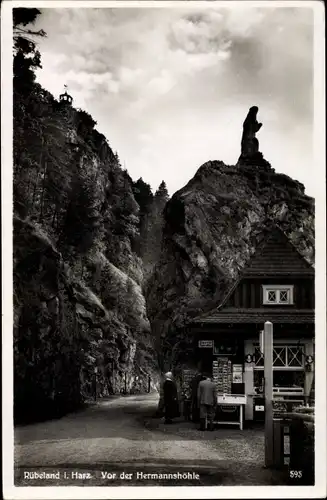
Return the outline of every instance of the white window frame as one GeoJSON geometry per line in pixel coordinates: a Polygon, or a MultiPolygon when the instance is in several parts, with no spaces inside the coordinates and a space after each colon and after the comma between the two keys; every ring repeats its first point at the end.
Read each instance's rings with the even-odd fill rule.
{"type": "MultiPolygon", "coordinates": [[[[291,343],[287,344],[275,343],[273,345],[273,370],[280,371],[304,371],[305,367],[304,356],[301,360],[301,364],[295,364],[290,365],[294,358],[298,359],[297,358],[296,353],[299,348],[304,352],[304,344],[296,344],[291,343]],[[280,357],[275,349],[285,348],[285,359],[286,361],[284,366],[274,364],[279,357],[280,360],[280,357]]],[[[264,370],[264,359],[262,355],[261,355],[254,366],[254,370],[264,370]],[[259,365],[259,363],[263,363],[259,365]]],[[[259,345],[257,344],[253,344],[254,349],[258,349],[259,345]]]]}
{"type": "Polygon", "coordinates": [[[294,305],[293,296],[294,285],[262,285],[263,295],[263,305],[294,305]],[[287,302],[283,301],[280,301],[280,293],[285,291],[287,291],[289,300],[287,302]],[[269,301],[268,297],[270,291],[274,291],[276,294],[276,300],[274,301],[269,301]]]}

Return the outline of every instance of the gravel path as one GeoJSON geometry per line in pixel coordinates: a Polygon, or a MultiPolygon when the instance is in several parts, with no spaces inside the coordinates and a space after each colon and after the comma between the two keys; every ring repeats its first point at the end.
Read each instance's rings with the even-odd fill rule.
{"type": "Polygon", "coordinates": [[[191,423],[179,421],[169,426],[164,425],[160,419],[151,419],[157,404],[157,394],[115,398],[100,402],[85,410],[59,419],[15,428],[15,485],[71,485],[104,486],[145,484],[152,485],[255,485],[282,484],[279,476],[263,468],[263,449],[264,439],[262,431],[227,429],[219,429],[213,432],[202,432],[195,429],[191,423]],[[54,473],[54,477],[46,479],[27,473],[54,473]],[[146,476],[146,475],[146,474],[176,474],[167,478],[146,476]]]}

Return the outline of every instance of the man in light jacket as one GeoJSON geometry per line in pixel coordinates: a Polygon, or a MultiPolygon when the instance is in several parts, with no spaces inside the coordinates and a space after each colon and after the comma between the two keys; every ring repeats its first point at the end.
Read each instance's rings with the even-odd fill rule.
{"type": "Polygon", "coordinates": [[[212,431],[215,428],[213,423],[215,415],[217,403],[217,391],[216,384],[212,380],[210,374],[205,374],[205,380],[200,381],[197,394],[198,396],[198,402],[200,410],[200,430],[206,430],[208,421],[208,429],[212,431]]]}

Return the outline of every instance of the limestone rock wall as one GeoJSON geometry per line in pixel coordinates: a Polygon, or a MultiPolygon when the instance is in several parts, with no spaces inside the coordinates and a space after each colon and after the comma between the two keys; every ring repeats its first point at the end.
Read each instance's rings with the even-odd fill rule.
{"type": "Polygon", "coordinates": [[[237,278],[240,272],[254,252],[258,241],[265,230],[269,230],[272,223],[278,223],[308,262],[314,263],[314,200],[305,194],[303,185],[283,174],[276,173],[269,163],[263,159],[262,154],[259,163],[240,160],[236,166],[227,165],[219,161],[210,161],[201,166],[195,175],[186,186],[174,194],[166,206],[162,254],[149,281],[147,292],[147,302],[148,316],[159,347],[163,352],[180,351],[186,348],[185,339],[179,329],[183,327],[190,318],[219,304],[228,288],[237,278]]]}

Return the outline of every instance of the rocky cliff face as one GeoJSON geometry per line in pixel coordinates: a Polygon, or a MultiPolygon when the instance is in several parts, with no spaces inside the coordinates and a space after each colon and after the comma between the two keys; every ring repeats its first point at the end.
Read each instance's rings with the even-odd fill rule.
{"type": "Polygon", "coordinates": [[[34,419],[71,410],[87,399],[112,393],[147,391],[151,380],[152,386],[156,383],[157,365],[142,289],[143,279],[143,262],[134,249],[139,227],[139,207],[133,195],[133,183],[104,137],[94,129],[95,122],[86,112],[62,105],[37,84],[32,84],[28,93],[17,91],[15,95],[14,190],[14,301],[15,413],[16,421],[26,418],[34,419]]]}
{"type": "Polygon", "coordinates": [[[34,223],[14,217],[14,267],[15,315],[14,324],[15,368],[15,390],[17,414],[29,412],[21,406],[25,404],[38,404],[37,412],[40,416],[47,406],[48,414],[74,409],[79,403],[93,396],[96,388],[98,397],[123,391],[130,392],[137,387],[144,392],[148,387],[148,375],[155,382],[156,366],[153,354],[143,295],[139,284],[114,265],[101,253],[90,255],[84,260],[85,274],[83,280],[65,261],[41,227],[34,223]]]}
{"type": "Polygon", "coordinates": [[[106,138],[94,128],[96,123],[88,113],[73,106],[73,97],[65,91],[58,100],[36,82],[35,69],[41,67],[41,57],[36,41],[47,34],[42,30],[34,31],[32,25],[41,12],[37,9],[15,9],[13,20],[14,28],[13,94],[14,138],[13,184],[14,202],[14,401],[16,422],[49,417],[76,409],[84,400],[113,393],[147,391],[151,383],[156,384],[157,366],[143,294],[144,266],[137,248],[140,226],[140,207],[133,194],[133,181],[121,167],[118,154],[113,152],[106,138]]]}
{"type": "Polygon", "coordinates": [[[250,157],[241,156],[237,165],[231,166],[219,161],[210,161],[201,166],[193,178],[185,187],[178,191],[166,205],[162,255],[149,282],[147,293],[147,302],[148,314],[157,342],[163,352],[167,352],[168,368],[171,361],[171,353],[178,344],[177,351],[181,349],[179,328],[196,315],[218,305],[227,289],[237,278],[240,272],[254,252],[258,241],[273,223],[278,223],[301,253],[312,264],[314,260],[314,200],[305,195],[303,185],[285,175],[276,173],[260,152],[250,157]]]}

